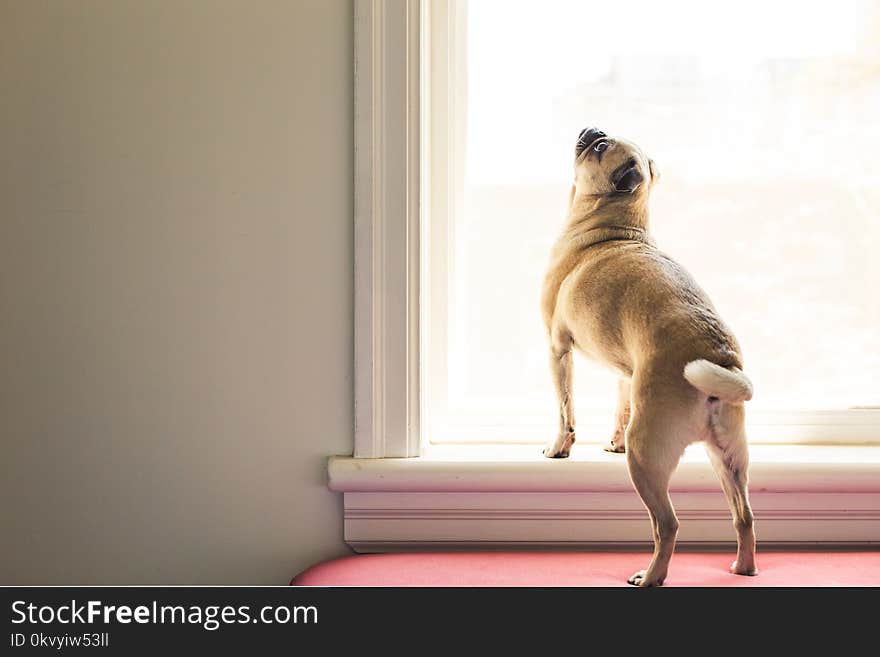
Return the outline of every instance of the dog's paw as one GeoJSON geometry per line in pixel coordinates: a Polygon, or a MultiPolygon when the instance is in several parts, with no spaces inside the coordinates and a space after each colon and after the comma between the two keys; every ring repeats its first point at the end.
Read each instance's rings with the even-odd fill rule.
{"type": "Polygon", "coordinates": [[[641,570],[633,574],[627,581],[629,584],[640,587],[645,587],[662,586],[665,579],[665,577],[657,578],[659,577],[649,577],[647,574],[647,570],[641,570]]]}
{"type": "Polygon", "coordinates": [[[602,448],[606,451],[614,453],[625,453],[625,430],[618,427],[615,430],[608,444],[607,444],[602,448]]]}
{"type": "Polygon", "coordinates": [[[729,570],[733,574],[748,576],[755,576],[759,573],[757,567],[753,564],[750,566],[746,565],[741,567],[738,561],[734,561],[731,565],[729,570]]]}
{"type": "Polygon", "coordinates": [[[574,431],[561,434],[555,439],[548,441],[542,453],[547,458],[567,458],[570,453],[571,447],[576,440],[574,431]]]}

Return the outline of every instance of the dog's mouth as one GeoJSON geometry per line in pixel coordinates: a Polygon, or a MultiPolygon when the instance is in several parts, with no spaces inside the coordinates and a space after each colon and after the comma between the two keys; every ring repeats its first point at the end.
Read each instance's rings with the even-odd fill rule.
{"type": "Polygon", "coordinates": [[[578,158],[590,147],[597,141],[603,138],[607,138],[607,134],[602,131],[592,127],[588,127],[581,131],[575,146],[575,157],[578,158]]]}
{"type": "Polygon", "coordinates": [[[615,169],[611,176],[611,181],[614,186],[615,191],[623,193],[633,193],[640,185],[644,181],[644,177],[638,167],[638,163],[635,158],[631,158],[622,165],[615,169]]]}

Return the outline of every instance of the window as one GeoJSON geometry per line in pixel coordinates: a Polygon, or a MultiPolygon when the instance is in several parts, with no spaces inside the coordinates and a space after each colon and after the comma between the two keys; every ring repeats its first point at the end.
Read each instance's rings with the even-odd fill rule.
{"type": "MultiPolygon", "coordinates": [[[[329,458],[329,487],[343,493],[345,540],[358,552],[488,546],[633,547],[650,544],[644,506],[633,490],[622,457],[588,443],[608,439],[613,411],[614,378],[582,361],[575,364],[579,444],[568,461],[543,459],[537,447],[556,427],[536,292],[566,208],[574,136],[589,122],[631,138],[652,154],[664,173],[653,200],[653,231],[661,247],[693,271],[740,338],[758,397],[749,403],[750,437],[753,445],[749,475],[761,546],[877,544],[880,539],[880,438],[878,360],[877,264],[870,258],[878,243],[878,172],[880,48],[878,10],[870,3],[737,3],[735,10],[678,2],[629,2],[623,11],[602,3],[435,0],[358,0],[355,11],[355,455],[329,458]]],[[[681,525],[679,544],[731,545],[730,512],[707,459],[699,449],[686,452],[670,486],[681,525]]]]}
{"type": "MultiPolygon", "coordinates": [[[[752,442],[871,442],[880,437],[880,259],[880,49],[880,8],[876,3],[846,0],[829,3],[759,2],[726,3],[632,1],[622,4],[559,0],[538,3],[503,0],[430,2],[429,89],[424,101],[425,170],[422,305],[422,434],[433,443],[506,442],[542,443],[555,431],[556,403],[548,371],[546,339],[537,306],[551,247],[563,225],[571,177],[573,144],[581,128],[589,124],[638,142],[656,161],[663,177],[652,195],[651,229],[660,247],[692,272],[739,338],[756,395],[747,407],[752,442]]],[[[615,375],[587,361],[576,358],[574,390],[580,442],[608,440],[616,399],[615,375]]]]}

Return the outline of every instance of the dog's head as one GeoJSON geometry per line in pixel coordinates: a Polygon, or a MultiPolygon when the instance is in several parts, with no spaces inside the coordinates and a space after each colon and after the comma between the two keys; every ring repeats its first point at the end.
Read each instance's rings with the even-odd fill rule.
{"type": "Polygon", "coordinates": [[[636,144],[620,138],[610,137],[605,133],[595,128],[585,128],[580,134],[575,146],[575,184],[579,193],[595,196],[618,195],[641,195],[646,193],[658,178],[657,170],[652,160],[646,156],[636,144]]]}

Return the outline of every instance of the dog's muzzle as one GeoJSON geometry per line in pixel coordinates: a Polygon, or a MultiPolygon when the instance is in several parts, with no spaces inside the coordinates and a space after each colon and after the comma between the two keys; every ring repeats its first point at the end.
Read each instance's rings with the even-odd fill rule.
{"type": "Polygon", "coordinates": [[[592,127],[588,127],[581,131],[581,132],[576,143],[575,152],[575,157],[579,156],[595,141],[601,137],[606,137],[607,135],[602,131],[592,127]]]}
{"type": "Polygon", "coordinates": [[[625,193],[633,193],[645,179],[638,167],[637,161],[632,158],[616,169],[611,176],[611,181],[614,186],[615,191],[625,193]]]}

